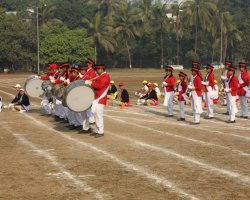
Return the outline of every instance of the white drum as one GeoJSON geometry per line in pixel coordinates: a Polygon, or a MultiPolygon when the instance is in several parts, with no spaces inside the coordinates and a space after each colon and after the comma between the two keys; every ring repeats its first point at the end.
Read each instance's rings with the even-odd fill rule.
{"type": "Polygon", "coordinates": [[[25,83],[24,88],[27,94],[28,95],[32,97],[41,97],[44,93],[44,89],[43,91],[42,86],[43,80],[42,80],[38,78],[34,75],[28,77],[25,83]]]}
{"type": "Polygon", "coordinates": [[[91,106],[95,96],[94,90],[89,86],[84,83],[86,82],[82,80],[78,80],[71,83],[71,84],[66,87],[65,92],[64,98],[64,102],[71,111],[77,112],[81,112],[87,110],[91,106]]]}

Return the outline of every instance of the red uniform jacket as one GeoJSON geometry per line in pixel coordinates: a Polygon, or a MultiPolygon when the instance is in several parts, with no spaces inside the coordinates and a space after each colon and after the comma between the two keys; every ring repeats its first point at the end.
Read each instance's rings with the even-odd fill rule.
{"type": "Polygon", "coordinates": [[[175,83],[175,76],[171,75],[173,76],[167,76],[164,81],[166,81],[164,82],[168,84],[165,86],[165,91],[168,92],[174,91],[175,83]]]}
{"type": "Polygon", "coordinates": [[[193,85],[195,89],[194,89],[196,92],[197,96],[200,96],[198,97],[202,96],[202,80],[200,76],[198,75],[196,75],[193,80],[193,85]]]}
{"type": "MultiPolygon", "coordinates": [[[[93,81],[91,85],[95,91],[95,99],[97,99],[109,88],[110,82],[110,76],[105,72],[101,74],[98,78],[93,81]]],[[[107,98],[107,94],[97,102],[100,104],[102,104],[106,105],[107,98]]]]}
{"type": "Polygon", "coordinates": [[[184,101],[185,100],[183,96],[184,93],[185,95],[187,88],[187,82],[184,80],[182,81],[178,84],[178,94],[179,92],[178,97],[178,101],[184,101]],[[179,90],[180,89],[182,90],[179,90]]]}
{"type": "Polygon", "coordinates": [[[231,90],[231,94],[232,96],[236,96],[237,94],[238,84],[238,80],[236,76],[231,76],[233,77],[229,78],[229,87],[231,90]]]}
{"type": "Polygon", "coordinates": [[[40,77],[42,81],[43,80],[50,80],[49,76],[50,77],[51,76],[55,76],[53,75],[57,72],[48,72],[47,75],[43,75],[40,77]]]}
{"type": "Polygon", "coordinates": [[[249,76],[247,72],[245,71],[240,74],[242,75],[240,75],[243,82],[241,85],[239,82],[238,95],[241,96],[245,96],[246,94],[246,92],[244,88],[245,87],[247,86],[248,88],[249,84],[249,76]]]}
{"type": "Polygon", "coordinates": [[[96,77],[96,73],[93,68],[89,68],[91,69],[88,69],[86,73],[83,75],[82,80],[89,80],[95,77],[96,77]]]}
{"type": "Polygon", "coordinates": [[[215,84],[214,81],[215,78],[213,73],[210,73],[207,78],[206,77],[204,81],[206,81],[204,82],[208,81],[208,86],[204,86],[204,92],[208,92],[208,91],[207,87],[210,86],[213,88],[215,84]]]}

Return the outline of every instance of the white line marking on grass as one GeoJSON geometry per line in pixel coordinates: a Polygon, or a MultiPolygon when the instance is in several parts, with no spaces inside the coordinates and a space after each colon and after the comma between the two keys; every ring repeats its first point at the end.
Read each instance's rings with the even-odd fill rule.
{"type": "Polygon", "coordinates": [[[172,137],[173,137],[187,141],[189,141],[200,145],[214,147],[221,149],[228,150],[236,153],[241,156],[250,156],[250,154],[240,151],[241,150],[232,149],[229,147],[227,147],[220,145],[195,139],[183,136],[169,132],[168,132],[157,130],[156,129],[141,125],[139,125],[135,123],[133,123],[112,117],[111,117],[107,115],[103,115],[109,118],[118,122],[125,123],[123,124],[135,126],[141,128],[154,132],[161,133],[159,134],[166,135],[172,137]]]}
{"type": "MultiPolygon", "coordinates": [[[[114,155],[91,144],[86,142],[80,141],[67,135],[61,133],[61,132],[48,127],[48,126],[37,120],[33,117],[28,115],[23,115],[27,118],[33,121],[38,125],[51,131],[57,133],[64,138],[73,142],[79,145],[92,150],[99,154],[103,155],[107,158],[130,170],[135,172],[148,179],[155,182],[155,184],[160,185],[164,187],[170,189],[168,190],[175,193],[179,196],[187,198],[193,200],[198,200],[198,198],[186,192],[179,188],[173,183],[169,181],[163,177],[159,176],[148,170],[141,167],[128,162],[124,161],[120,159],[114,155]]],[[[22,114],[24,113],[19,113],[22,114]]]]}
{"type": "Polygon", "coordinates": [[[101,200],[105,199],[103,198],[104,195],[91,187],[87,185],[88,184],[84,181],[81,181],[79,180],[72,174],[66,170],[64,168],[56,159],[55,156],[50,155],[46,150],[40,149],[33,143],[28,140],[21,134],[13,134],[10,129],[11,128],[6,129],[15,136],[21,143],[30,148],[40,156],[45,158],[54,166],[59,170],[64,178],[69,180],[73,182],[76,186],[82,189],[86,192],[89,193],[93,193],[96,199],[101,200]]]}
{"type": "Polygon", "coordinates": [[[134,146],[140,146],[147,149],[156,151],[164,153],[164,154],[173,156],[181,160],[186,162],[191,163],[200,167],[205,170],[214,172],[217,174],[231,178],[237,178],[239,182],[245,183],[245,184],[249,185],[250,183],[250,177],[234,172],[216,167],[206,163],[200,161],[191,157],[182,155],[174,151],[169,150],[164,148],[158,147],[154,145],[148,144],[130,137],[123,136],[116,134],[113,133],[109,131],[105,131],[109,134],[116,137],[130,142],[130,143],[134,143],[134,146]]]}
{"type": "MultiPolygon", "coordinates": [[[[190,130],[191,129],[197,129],[202,130],[207,132],[212,133],[223,135],[229,137],[229,136],[236,137],[241,139],[248,140],[250,141],[250,137],[240,135],[236,134],[228,133],[230,132],[224,133],[226,132],[210,130],[211,128],[211,126],[201,125],[206,128],[202,128],[201,126],[189,126],[190,130]]],[[[168,119],[164,120],[163,118],[158,118],[157,121],[152,120],[152,122],[158,123],[162,123],[175,125],[182,126],[188,126],[186,123],[180,122],[173,122],[173,121],[168,119]]],[[[125,112],[125,114],[132,114],[130,113],[137,115],[141,115],[149,117],[152,117],[152,115],[148,114],[143,114],[132,111],[130,112],[125,112]]],[[[106,110],[104,111],[112,112],[116,113],[116,112],[120,113],[124,113],[123,111],[115,110],[106,110]]],[[[117,115],[116,117],[118,117],[117,115]]],[[[131,120],[131,117],[130,118],[131,120]]]]}

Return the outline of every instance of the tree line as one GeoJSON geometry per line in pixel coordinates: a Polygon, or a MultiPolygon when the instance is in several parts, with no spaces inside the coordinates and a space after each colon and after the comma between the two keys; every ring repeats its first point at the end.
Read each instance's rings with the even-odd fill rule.
{"type": "Polygon", "coordinates": [[[219,63],[227,59],[231,59],[236,63],[240,61],[248,61],[250,50],[250,0],[188,0],[178,4],[171,4],[169,0],[121,0],[42,0],[38,1],[32,0],[22,0],[18,4],[13,0],[1,0],[0,5],[0,66],[16,69],[37,68],[37,19],[39,30],[39,41],[40,64],[45,65],[50,62],[60,62],[83,63],[88,56],[100,63],[105,63],[111,67],[161,67],[167,64],[183,65],[188,67],[191,60],[198,60],[202,63],[219,63]],[[16,14],[8,13],[15,10],[16,14]]]}

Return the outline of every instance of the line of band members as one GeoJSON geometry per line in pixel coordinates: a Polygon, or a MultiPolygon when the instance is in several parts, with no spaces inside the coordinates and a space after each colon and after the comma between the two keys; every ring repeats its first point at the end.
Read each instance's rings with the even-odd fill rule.
{"type": "Polygon", "coordinates": [[[110,82],[110,78],[109,74],[105,70],[105,64],[95,64],[94,60],[88,59],[85,65],[81,65],[74,67],[69,68],[69,64],[48,64],[48,73],[45,75],[39,76],[40,79],[45,80],[49,80],[53,84],[63,84],[65,88],[71,83],[77,80],[84,80],[86,84],[90,85],[95,91],[95,99],[92,105],[92,107],[85,111],[80,113],[71,111],[67,107],[63,106],[62,102],[53,95],[52,99],[44,95],[41,104],[45,114],[49,115],[53,113],[57,121],[62,121],[66,120],[69,124],[69,128],[79,130],[79,133],[91,133],[96,136],[104,136],[103,108],[107,101],[107,93],[109,86],[110,82]],[[96,122],[96,130],[93,132],[90,127],[90,123],[96,122]]]}
{"type": "MultiPolygon", "coordinates": [[[[168,117],[173,117],[173,106],[174,98],[178,99],[180,111],[178,120],[185,121],[185,103],[191,99],[191,103],[193,115],[193,120],[192,124],[200,124],[200,115],[203,111],[202,106],[202,99],[206,104],[208,114],[207,119],[214,119],[214,107],[213,109],[214,102],[218,103],[219,97],[219,88],[216,83],[215,76],[213,72],[214,68],[211,64],[207,64],[206,69],[207,73],[203,78],[200,69],[200,63],[192,60],[191,77],[188,81],[188,75],[182,71],[178,73],[179,78],[178,82],[173,74],[174,69],[170,66],[165,67],[166,74],[162,85],[164,89],[164,105],[167,109],[167,113],[168,117]]],[[[221,81],[222,85],[222,92],[224,92],[227,107],[227,111],[225,114],[229,114],[228,123],[235,123],[235,115],[238,111],[236,105],[236,99],[239,97],[241,109],[241,118],[248,118],[248,98],[250,97],[249,84],[249,76],[247,72],[247,63],[239,63],[239,68],[240,72],[237,78],[235,75],[236,67],[233,67],[231,61],[225,61],[225,68],[222,69],[221,81]]],[[[145,79],[143,82],[143,87],[134,94],[140,98],[137,101],[137,105],[149,105],[154,106],[158,105],[158,101],[161,97],[161,93],[157,83],[148,83],[145,79]]],[[[119,83],[119,87],[121,90],[121,102],[123,102],[127,105],[133,105],[129,101],[128,95],[123,95],[124,87],[124,83],[119,83]]],[[[110,98],[113,99],[117,93],[113,82],[111,82],[111,90],[110,98]]],[[[128,94],[127,90],[125,94],[128,94]]]]}
{"type": "MultiPolygon", "coordinates": [[[[183,72],[178,73],[180,81],[179,81],[176,89],[176,79],[173,73],[174,69],[170,66],[165,67],[166,74],[162,84],[164,88],[164,105],[167,109],[167,113],[168,117],[173,117],[173,98],[177,95],[180,109],[179,120],[184,121],[185,119],[185,102],[188,97],[191,97],[191,103],[193,115],[193,124],[200,124],[200,115],[203,111],[202,106],[202,94],[205,98],[208,114],[207,119],[213,119],[214,117],[213,107],[214,91],[215,77],[213,71],[214,67],[208,63],[206,67],[207,73],[203,79],[200,69],[200,63],[192,60],[191,79],[187,80],[188,75],[183,72]]],[[[102,106],[106,104],[107,98],[107,93],[110,86],[110,78],[106,72],[104,71],[105,67],[104,65],[95,65],[94,60],[88,59],[86,66],[78,66],[78,68],[73,67],[68,71],[69,64],[63,64],[59,66],[55,64],[49,64],[49,74],[39,77],[44,80],[50,80],[53,84],[58,84],[62,83],[66,86],[72,82],[81,79],[87,81],[86,83],[92,86],[97,92],[97,88],[93,87],[98,80],[105,79],[106,83],[96,97],[97,100],[105,91],[105,96],[99,102],[102,106]],[[103,69],[99,74],[94,69],[98,70],[98,67],[103,69]],[[102,75],[107,74],[107,78],[102,75]]],[[[249,86],[249,76],[247,72],[247,63],[239,63],[239,68],[240,72],[237,78],[235,75],[237,68],[232,65],[232,61],[225,61],[225,67],[222,72],[221,79],[226,98],[227,112],[229,116],[227,123],[235,123],[235,116],[237,112],[236,99],[239,96],[242,118],[248,118],[248,105],[247,100],[250,95],[249,86]]],[[[85,117],[92,121],[93,116],[92,116],[90,111],[85,112],[88,116],[76,117],[72,117],[75,115],[79,115],[79,113],[70,113],[73,111],[65,111],[66,108],[59,103],[54,102],[56,115],[59,119],[68,118],[70,124],[73,128],[77,128],[82,125],[84,131],[89,130],[89,126],[86,122],[85,117]]],[[[155,84],[147,85],[150,89],[149,92],[139,98],[138,103],[144,103],[157,104],[159,96],[155,90],[155,84]],[[152,96],[152,90],[154,94],[152,96]]],[[[51,111],[48,99],[44,98],[42,104],[45,111],[50,115],[51,111]]],[[[103,132],[103,117],[98,118],[101,119],[99,131],[97,130],[101,135],[103,132]]],[[[127,90],[124,87],[124,83],[120,83],[119,87],[128,94],[127,90]]],[[[103,108],[102,108],[99,116],[103,115],[103,108]]],[[[129,105],[130,105],[130,101],[123,101],[129,105]]],[[[99,122],[97,118],[97,127],[99,122]]],[[[127,95],[125,95],[127,100],[127,95]]]]}

